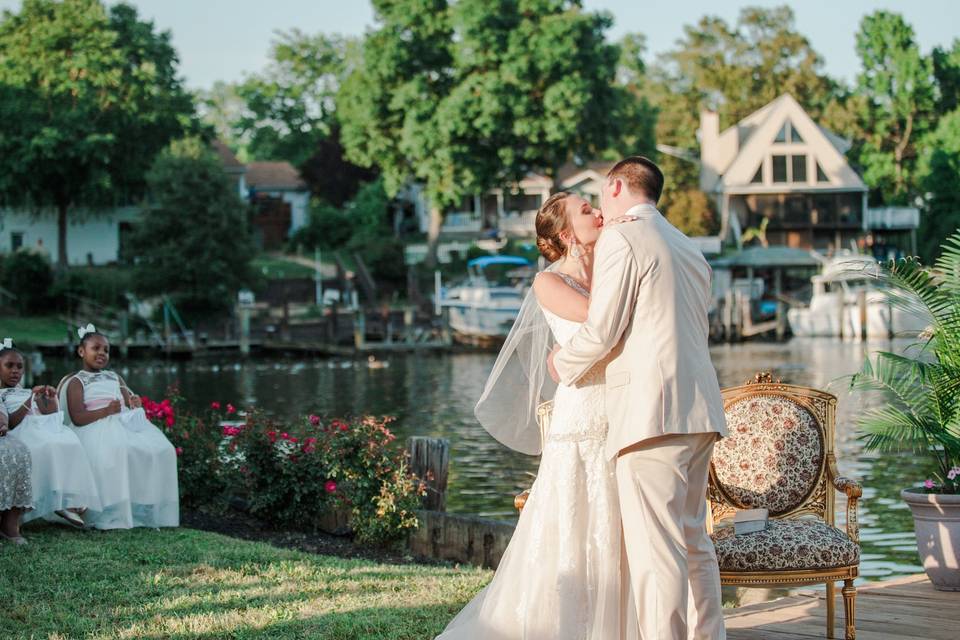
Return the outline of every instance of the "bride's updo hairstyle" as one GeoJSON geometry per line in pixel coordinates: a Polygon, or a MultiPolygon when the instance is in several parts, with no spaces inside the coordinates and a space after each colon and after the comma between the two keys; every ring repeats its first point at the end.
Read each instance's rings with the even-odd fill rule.
{"type": "Polygon", "coordinates": [[[565,201],[571,194],[561,191],[550,196],[543,204],[537,213],[535,225],[537,237],[536,245],[539,251],[549,263],[555,262],[564,256],[567,250],[567,244],[561,240],[560,235],[568,226],[568,222],[565,201]]]}

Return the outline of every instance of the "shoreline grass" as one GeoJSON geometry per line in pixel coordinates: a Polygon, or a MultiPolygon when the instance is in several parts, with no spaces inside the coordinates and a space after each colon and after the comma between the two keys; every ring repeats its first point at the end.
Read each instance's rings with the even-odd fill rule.
{"type": "Polygon", "coordinates": [[[489,571],[470,567],[380,564],[375,562],[309,554],[190,529],[77,532],[52,525],[28,525],[24,532],[31,542],[26,548],[0,544],[0,626],[4,638],[103,639],[109,638],[244,639],[415,640],[432,639],[493,574],[489,571]]]}
{"type": "Polygon", "coordinates": [[[12,337],[18,345],[33,345],[41,343],[65,343],[71,327],[58,315],[17,316],[5,316],[0,316],[0,337],[12,337]]]}

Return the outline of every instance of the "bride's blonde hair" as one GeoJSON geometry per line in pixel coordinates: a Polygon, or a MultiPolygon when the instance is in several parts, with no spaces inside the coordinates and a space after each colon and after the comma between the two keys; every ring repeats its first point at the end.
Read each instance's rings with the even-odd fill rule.
{"type": "Polygon", "coordinates": [[[550,196],[543,204],[537,213],[535,225],[538,249],[545,259],[552,263],[560,259],[567,253],[568,245],[560,238],[560,234],[569,227],[569,223],[566,210],[565,199],[573,194],[562,191],[550,196]]]}

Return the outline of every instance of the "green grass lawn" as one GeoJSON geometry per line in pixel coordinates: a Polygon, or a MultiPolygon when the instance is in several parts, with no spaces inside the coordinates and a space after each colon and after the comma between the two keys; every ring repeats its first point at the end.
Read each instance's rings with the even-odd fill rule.
{"type": "Polygon", "coordinates": [[[23,345],[42,343],[62,343],[66,338],[68,329],[67,324],[57,316],[0,316],[0,337],[12,337],[16,343],[23,345]]]}
{"type": "Polygon", "coordinates": [[[81,532],[45,525],[28,525],[24,532],[31,542],[26,548],[0,544],[0,635],[4,638],[96,639],[117,638],[219,638],[431,640],[492,575],[489,571],[465,567],[383,564],[307,554],[190,529],[81,532]]]}

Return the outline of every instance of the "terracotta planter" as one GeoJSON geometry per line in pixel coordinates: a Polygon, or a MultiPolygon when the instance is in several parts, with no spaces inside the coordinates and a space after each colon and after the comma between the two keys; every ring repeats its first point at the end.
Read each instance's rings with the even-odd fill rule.
{"type": "Polygon", "coordinates": [[[901,492],[901,496],[910,507],[913,514],[919,554],[928,577],[936,589],[944,591],[960,591],[960,495],[948,494],[926,494],[907,489],[901,492]]]}

